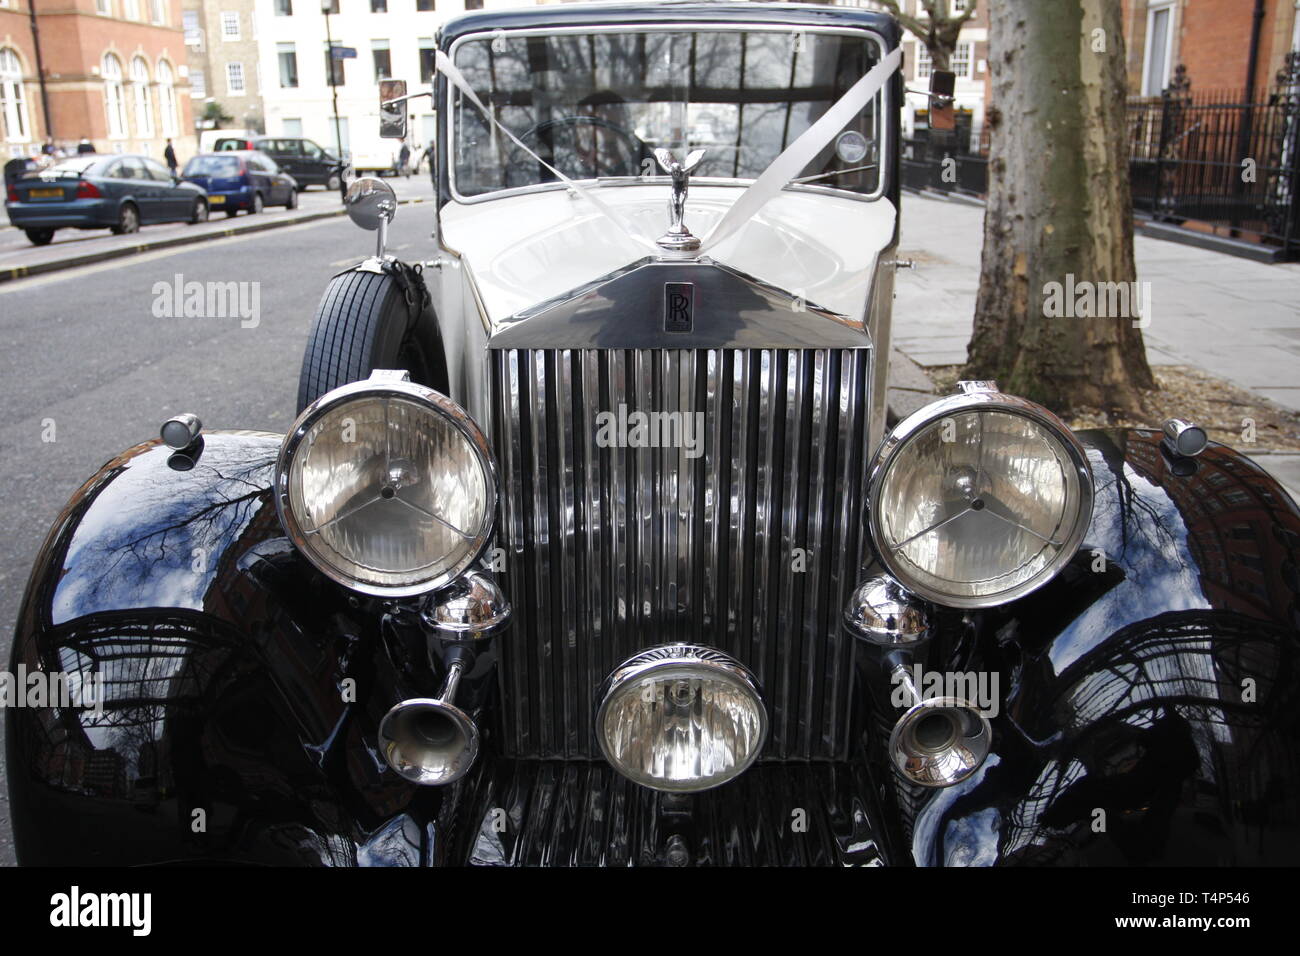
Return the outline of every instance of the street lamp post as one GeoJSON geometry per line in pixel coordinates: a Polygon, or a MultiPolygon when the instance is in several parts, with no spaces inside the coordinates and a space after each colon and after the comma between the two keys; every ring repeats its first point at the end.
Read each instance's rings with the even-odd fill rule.
{"type": "Polygon", "coordinates": [[[346,185],[342,164],[343,154],[338,109],[335,59],[335,55],[330,24],[330,13],[335,0],[321,0],[321,8],[324,15],[326,25],[329,74],[328,78],[332,97],[333,121],[336,143],[336,154],[340,163],[339,176],[341,196],[346,197],[346,185]]]}

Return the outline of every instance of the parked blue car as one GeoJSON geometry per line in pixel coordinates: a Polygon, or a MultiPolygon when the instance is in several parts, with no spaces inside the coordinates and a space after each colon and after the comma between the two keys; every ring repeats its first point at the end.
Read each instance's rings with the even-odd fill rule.
{"type": "Polygon", "coordinates": [[[188,162],[183,171],[183,179],[202,187],[206,192],[212,210],[224,209],[228,216],[235,216],[241,209],[255,215],[268,205],[282,205],[289,209],[297,208],[298,186],[293,177],[282,171],[270,157],[258,150],[240,150],[198,154],[188,162]]]}
{"type": "Polygon", "coordinates": [[[109,229],[116,234],[137,232],[141,224],[167,222],[202,222],[208,219],[209,204],[202,188],[172,175],[160,162],[144,156],[86,154],[64,160],[37,174],[29,174],[7,186],[5,207],[11,224],[23,230],[34,245],[50,244],[57,228],[109,229]]]}

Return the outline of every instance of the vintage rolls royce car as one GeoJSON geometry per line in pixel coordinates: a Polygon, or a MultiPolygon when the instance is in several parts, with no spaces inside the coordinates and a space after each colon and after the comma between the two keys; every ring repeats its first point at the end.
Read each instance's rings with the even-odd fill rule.
{"type": "Polygon", "coordinates": [[[404,96],[432,95],[438,119],[436,234],[417,262],[386,255],[383,234],[397,207],[385,183],[361,178],[348,190],[351,215],[379,235],[376,256],[332,279],[316,312],[302,367],[298,417],[288,434],[204,430],[189,413],[107,463],[61,511],[30,577],[10,670],[66,672],[99,706],[8,708],[8,775],[19,862],[149,864],[195,861],[325,865],[718,865],[1253,864],[1295,861],[1300,827],[1298,615],[1300,512],[1254,462],[1177,420],[1160,429],[1073,432],[1046,409],[976,381],[898,421],[888,415],[886,383],[899,220],[900,31],[888,16],[839,6],[675,2],[553,6],[465,15],[440,28],[432,88],[380,94],[388,134],[403,135],[404,96]]]}

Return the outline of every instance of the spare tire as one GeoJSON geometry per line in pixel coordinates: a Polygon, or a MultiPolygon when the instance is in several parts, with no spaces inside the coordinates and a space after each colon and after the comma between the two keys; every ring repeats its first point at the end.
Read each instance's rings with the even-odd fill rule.
{"type": "Polygon", "coordinates": [[[301,368],[297,407],[299,412],[328,391],[348,383],[367,379],[375,369],[405,369],[413,381],[446,393],[448,389],[446,363],[436,319],[420,271],[403,263],[389,262],[382,273],[359,268],[335,276],[325,290],[314,317],[301,368]]]}

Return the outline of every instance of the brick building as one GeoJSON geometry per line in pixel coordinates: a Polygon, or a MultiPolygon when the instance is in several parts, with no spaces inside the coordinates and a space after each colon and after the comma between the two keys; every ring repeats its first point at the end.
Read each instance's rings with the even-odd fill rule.
{"type": "Polygon", "coordinates": [[[91,140],[99,152],[138,152],[160,157],[167,137],[182,145],[192,131],[185,52],[182,39],[180,0],[41,0],[32,19],[28,0],[0,0],[0,135],[5,156],[22,156],[37,150],[48,136],[61,146],[72,146],[83,137],[91,140]]]}
{"type": "Polygon", "coordinates": [[[216,128],[215,123],[202,119],[208,104],[216,104],[230,119],[221,123],[222,128],[241,129],[253,132],[264,132],[261,76],[254,0],[182,0],[185,37],[191,81],[190,94],[195,121],[199,128],[216,128]]]}
{"type": "Polygon", "coordinates": [[[1243,96],[1249,91],[1257,99],[1271,89],[1289,51],[1300,49],[1300,0],[1124,0],[1127,61],[1130,94],[1156,97],[1173,79],[1177,66],[1184,66],[1194,91],[1214,91],[1243,96]]]}

